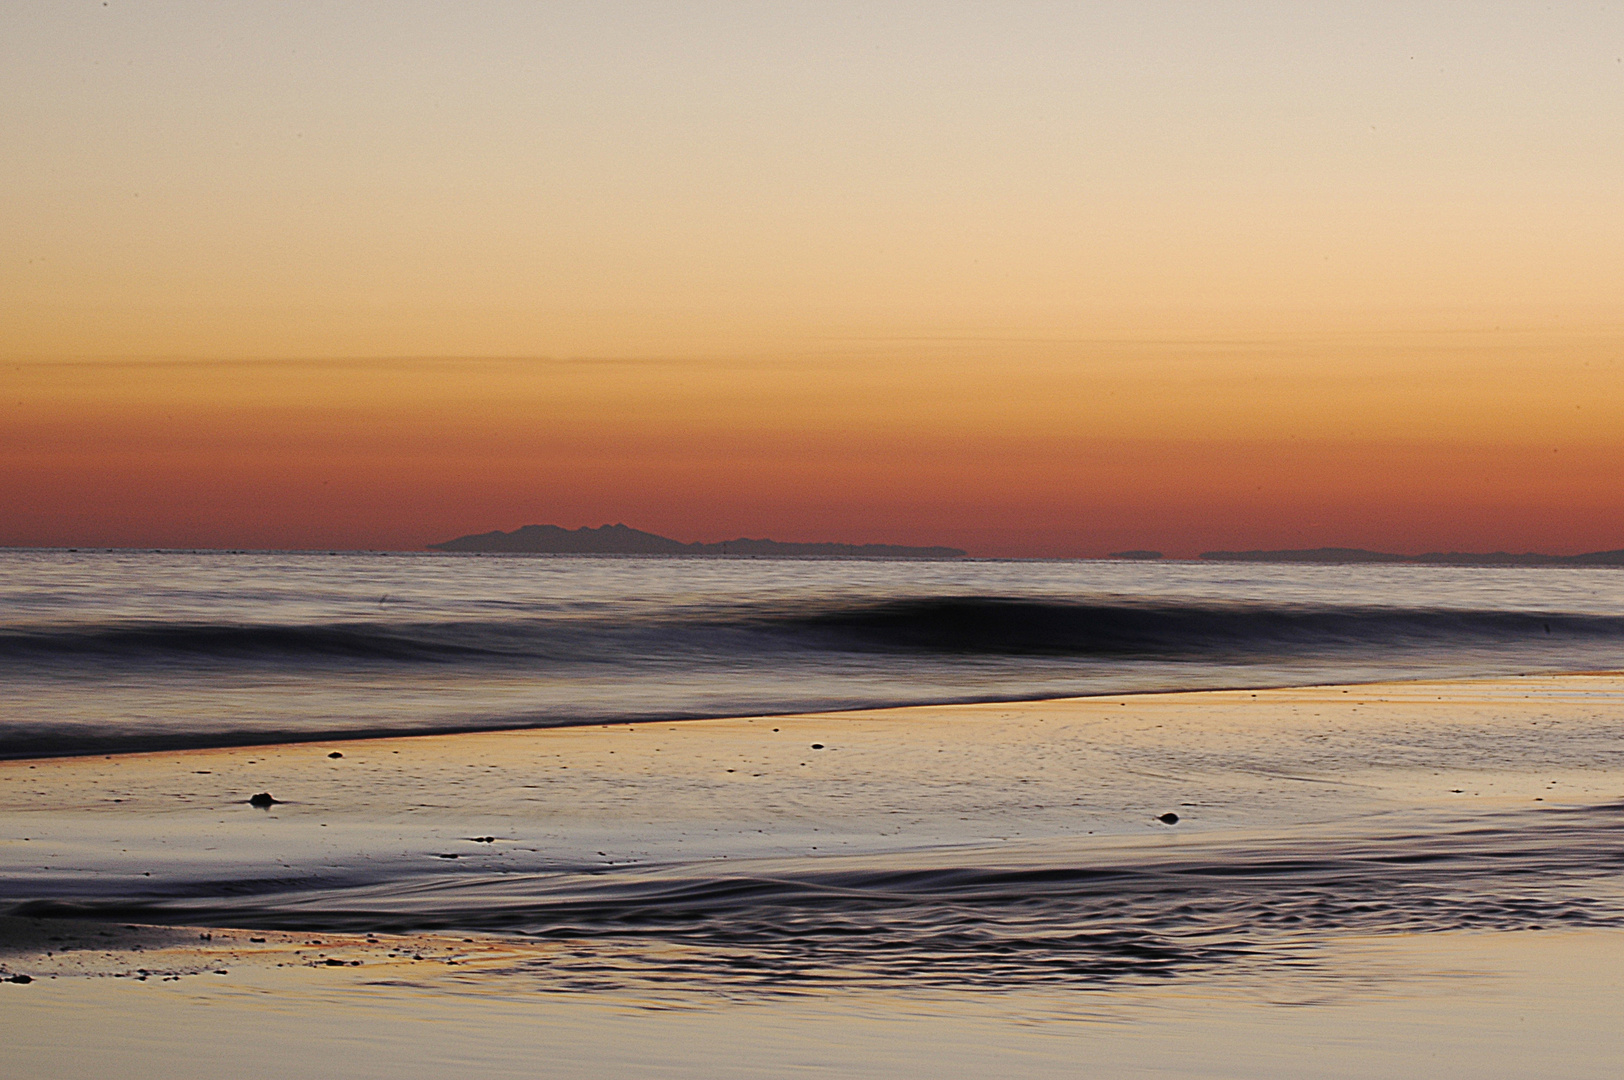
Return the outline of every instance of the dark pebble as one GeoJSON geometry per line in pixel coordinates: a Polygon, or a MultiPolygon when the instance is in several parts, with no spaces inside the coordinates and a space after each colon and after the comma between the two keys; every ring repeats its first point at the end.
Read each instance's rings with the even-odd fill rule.
{"type": "Polygon", "coordinates": [[[1165,824],[1172,825],[1177,823],[1180,819],[1176,813],[1168,812],[1158,816],[1157,820],[1165,824]]]}
{"type": "Polygon", "coordinates": [[[824,744],[818,743],[811,744],[811,748],[815,750],[821,750],[825,748],[824,744]]]}
{"type": "Polygon", "coordinates": [[[273,796],[267,792],[263,792],[253,795],[248,801],[250,805],[261,808],[268,807],[277,803],[273,796]]]}
{"type": "Polygon", "coordinates": [[[345,966],[344,961],[333,958],[329,958],[324,961],[325,966],[336,967],[345,966]]]}
{"type": "Polygon", "coordinates": [[[331,759],[338,759],[344,756],[341,752],[333,751],[335,752],[330,752],[327,756],[331,759]]]}
{"type": "Polygon", "coordinates": [[[32,977],[25,974],[17,974],[9,977],[6,981],[17,984],[27,984],[33,981],[32,977]]]}

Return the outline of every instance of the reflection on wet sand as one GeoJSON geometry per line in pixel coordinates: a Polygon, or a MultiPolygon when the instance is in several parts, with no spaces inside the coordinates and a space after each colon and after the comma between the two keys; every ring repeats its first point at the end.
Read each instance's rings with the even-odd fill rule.
{"type": "Polygon", "coordinates": [[[1027,1075],[1375,1075],[1406,1060],[1377,1031],[1399,1032],[1419,1052],[1450,1055],[1452,1075],[1492,1075],[1509,1057],[1498,1027],[1511,1012],[1541,1015],[1539,1075],[1600,1076],[1619,1048],[1595,1002],[1615,998],[1624,919],[1624,676],[1592,675],[1127,697],[531,731],[0,763],[4,971],[33,981],[6,985],[5,1034],[37,1065],[54,1052],[39,1033],[95,1013],[106,1020],[97,1043],[51,1064],[51,1075],[91,1076],[105,1046],[123,1046],[129,1075],[158,1074],[144,1035],[203,1011],[260,1032],[197,1057],[240,1065],[254,1042],[310,1030],[307,1064],[323,1075],[425,1076],[475,1063],[490,1075],[520,1074],[529,1054],[546,1054],[556,1076],[602,1075],[578,1040],[603,1042],[621,1074],[941,1075],[944,1044],[961,1070],[1017,1054],[1027,1075]],[[419,1020],[446,1034],[440,1057],[390,1049],[419,1020]],[[1343,1052],[1304,1061],[1286,1049],[1333,1043],[1343,1052]],[[363,1045],[373,1066],[317,1059],[363,1045]],[[706,1039],[747,1049],[722,1061],[706,1039]]]}

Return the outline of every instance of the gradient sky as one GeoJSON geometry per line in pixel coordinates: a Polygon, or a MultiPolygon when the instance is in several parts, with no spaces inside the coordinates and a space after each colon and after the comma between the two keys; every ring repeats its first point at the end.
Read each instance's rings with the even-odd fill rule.
{"type": "Polygon", "coordinates": [[[1117,549],[1348,545],[1400,550],[1597,550],[1624,540],[1624,4],[715,4],[169,3],[8,3],[0,33],[0,544],[404,548],[487,528],[621,521],[680,537],[953,543],[989,555],[1095,555],[1117,549]]]}

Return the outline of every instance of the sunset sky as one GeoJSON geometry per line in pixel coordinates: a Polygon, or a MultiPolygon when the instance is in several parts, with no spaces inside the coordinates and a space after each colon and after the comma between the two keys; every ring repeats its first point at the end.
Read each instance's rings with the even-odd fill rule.
{"type": "Polygon", "coordinates": [[[493,528],[623,522],[690,541],[735,538],[953,544],[983,555],[1089,556],[1132,546],[1187,556],[1208,548],[1358,546],[1400,551],[1624,549],[1624,4],[703,4],[145,3],[60,0],[7,4],[0,33],[0,545],[401,549],[493,528]]]}

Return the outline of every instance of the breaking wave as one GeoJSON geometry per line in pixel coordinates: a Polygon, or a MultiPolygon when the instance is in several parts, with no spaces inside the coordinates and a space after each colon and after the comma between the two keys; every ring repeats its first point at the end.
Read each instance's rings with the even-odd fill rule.
{"type": "Polygon", "coordinates": [[[488,621],[362,621],[297,624],[138,622],[66,627],[16,627],[0,630],[0,663],[68,661],[136,664],[158,661],[310,662],[322,661],[412,664],[630,662],[709,653],[737,658],[743,648],[768,653],[898,653],[963,655],[1180,659],[1297,656],[1336,651],[1624,642],[1624,617],[1559,613],[1303,606],[1106,604],[979,596],[952,596],[870,602],[690,609],[653,615],[517,616],[488,621]]]}

